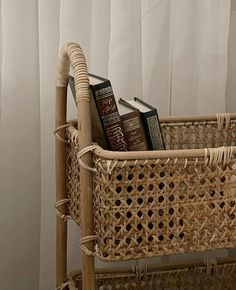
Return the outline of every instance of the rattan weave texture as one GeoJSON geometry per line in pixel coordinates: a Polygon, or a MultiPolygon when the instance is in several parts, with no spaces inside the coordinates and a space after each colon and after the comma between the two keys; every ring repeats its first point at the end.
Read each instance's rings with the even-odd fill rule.
{"type": "MultiPolygon", "coordinates": [[[[196,267],[190,267],[176,270],[160,271],[149,271],[138,276],[134,273],[130,272],[126,272],[117,274],[96,274],[96,290],[147,290],[220,290],[235,290],[236,280],[236,273],[235,264],[226,264],[224,265],[219,265],[215,268],[208,269],[206,266],[196,267]]],[[[78,290],[82,290],[81,275],[79,274],[73,274],[72,279],[78,290]]]]}
{"type": "MultiPolygon", "coordinates": [[[[93,153],[93,159],[96,172],[93,179],[94,203],[94,228],[97,239],[95,243],[95,255],[103,260],[112,261],[135,259],[170,254],[221,248],[231,248],[236,246],[236,219],[235,215],[236,197],[235,154],[225,165],[222,159],[214,165],[210,164],[209,159],[204,157],[140,159],[134,160],[111,160],[100,157],[93,153]]],[[[231,119],[229,129],[219,131],[217,121],[172,122],[162,123],[162,128],[167,150],[179,149],[184,152],[190,149],[213,148],[223,146],[235,146],[236,140],[235,120],[231,119]]],[[[70,201],[69,212],[73,219],[79,224],[80,210],[80,201],[78,149],[79,142],[76,129],[72,127],[66,132],[70,143],[67,149],[67,188],[70,201]]]]}
{"type": "Polygon", "coordinates": [[[172,149],[170,150],[179,149],[193,149],[210,148],[214,148],[224,146],[235,146],[236,140],[235,120],[231,119],[230,126],[226,129],[225,127],[220,130],[218,128],[218,122],[213,120],[186,122],[170,122],[162,124],[163,131],[163,135],[166,145],[166,149],[172,149]]]}

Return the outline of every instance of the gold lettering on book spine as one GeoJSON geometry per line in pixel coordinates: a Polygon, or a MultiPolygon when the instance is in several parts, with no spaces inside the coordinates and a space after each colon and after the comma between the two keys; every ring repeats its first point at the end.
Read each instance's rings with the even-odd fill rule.
{"type": "Polygon", "coordinates": [[[107,128],[107,135],[109,139],[109,141],[112,147],[117,150],[125,150],[127,149],[127,145],[125,141],[124,140],[124,135],[123,135],[121,127],[118,125],[117,125],[107,128]]]}
{"type": "Polygon", "coordinates": [[[100,117],[101,118],[107,140],[109,144],[110,149],[117,151],[127,151],[127,146],[122,129],[122,125],[121,120],[116,104],[114,97],[112,87],[108,86],[94,91],[95,93],[96,102],[100,117]]]}
{"type": "Polygon", "coordinates": [[[103,88],[102,88],[96,91],[95,90],[95,94],[96,98],[105,98],[111,96],[113,96],[113,91],[111,87],[111,86],[103,88]]]}

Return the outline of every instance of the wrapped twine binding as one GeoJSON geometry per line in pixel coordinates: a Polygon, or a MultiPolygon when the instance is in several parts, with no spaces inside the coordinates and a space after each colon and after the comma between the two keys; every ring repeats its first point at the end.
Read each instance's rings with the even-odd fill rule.
{"type": "MultiPolygon", "coordinates": [[[[88,198],[83,200],[89,208],[88,212],[90,221],[92,216],[94,232],[91,228],[82,227],[83,233],[79,244],[86,256],[94,256],[105,261],[119,261],[217,249],[236,248],[236,218],[235,214],[236,198],[236,114],[221,114],[206,116],[184,116],[160,118],[163,135],[167,150],[160,151],[114,152],[104,150],[97,145],[80,138],[85,127],[81,123],[86,124],[86,115],[83,108],[88,111],[89,96],[88,85],[88,76],[84,57],[78,45],[71,44],[63,51],[57,81],[60,94],[65,95],[69,65],[67,54],[72,62],[75,79],[77,104],[84,119],[78,122],[72,121],[65,123],[63,116],[58,123],[55,132],[59,152],[65,152],[65,160],[59,164],[65,166],[65,172],[58,166],[58,176],[63,176],[58,187],[61,191],[57,196],[56,211],[59,218],[58,223],[63,230],[58,232],[65,245],[66,228],[62,226],[69,219],[73,219],[78,225],[85,220],[86,211],[81,206],[81,195],[86,196],[86,190],[92,193],[93,209],[88,198]],[[80,179],[82,171],[85,179],[80,179]]],[[[109,270],[96,275],[96,290],[126,289],[235,289],[235,264],[225,262],[221,264],[212,263],[203,265],[187,266],[170,270],[142,270],[140,275],[126,270],[122,272],[109,274],[109,270]]],[[[77,273],[71,276],[69,281],[63,284],[65,271],[61,261],[58,268],[62,273],[58,280],[59,289],[74,288],[81,289],[81,275],[77,273]]],[[[63,253],[62,261],[66,261],[66,253],[58,245],[58,253],[63,253]]],[[[88,278],[85,283],[91,284],[88,278]]],[[[58,106],[60,112],[61,108],[60,102],[58,106]]]]}

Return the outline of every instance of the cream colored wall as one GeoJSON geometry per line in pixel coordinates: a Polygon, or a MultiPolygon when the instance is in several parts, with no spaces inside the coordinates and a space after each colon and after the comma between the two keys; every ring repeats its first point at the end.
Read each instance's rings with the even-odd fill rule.
{"type": "Polygon", "coordinates": [[[230,32],[229,38],[228,59],[228,76],[227,80],[226,97],[226,110],[229,112],[236,112],[236,0],[231,0],[231,11],[230,32]]]}

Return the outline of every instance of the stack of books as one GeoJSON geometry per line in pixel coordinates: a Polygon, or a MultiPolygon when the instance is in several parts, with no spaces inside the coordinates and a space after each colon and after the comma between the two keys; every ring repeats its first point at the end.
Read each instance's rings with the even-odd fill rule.
{"type": "MultiPolygon", "coordinates": [[[[164,150],[165,146],[159,120],[157,109],[136,97],[130,100],[119,99],[117,105],[110,80],[101,77],[93,74],[89,74],[91,98],[91,110],[92,122],[93,142],[97,143],[104,149],[115,151],[132,151],[155,150],[164,150]],[[124,114],[120,115],[118,107],[124,112],[124,114]]],[[[69,76],[69,82],[74,99],[76,99],[75,85],[73,76],[69,76]]]]}

